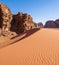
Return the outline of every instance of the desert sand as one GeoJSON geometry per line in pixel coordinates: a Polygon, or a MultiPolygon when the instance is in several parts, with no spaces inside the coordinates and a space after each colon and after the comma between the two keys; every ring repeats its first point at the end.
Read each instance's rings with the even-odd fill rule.
{"type": "MultiPolygon", "coordinates": [[[[17,40],[19,41],[13,43],[13,44],[8,45],[2,48],[0,48],[0,65],[59,65],[59,30],[57,29],[42,29],[40,30],[39,30],[31,35],[21,40],[17,40]]],[[[10,44],[10,41],[9,42],[10,44]]]]}

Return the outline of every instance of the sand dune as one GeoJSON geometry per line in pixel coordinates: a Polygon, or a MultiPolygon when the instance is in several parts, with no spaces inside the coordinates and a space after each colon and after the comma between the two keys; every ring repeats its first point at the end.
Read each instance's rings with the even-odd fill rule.
{"type": "Polygon", "coordinates": [[[10,45],[3,48],[0,48],[0,65],[59,65],[59,30],[57,29],[42,29],[38,31],[28,37],[25,38],[15,43],[10,45]]]}

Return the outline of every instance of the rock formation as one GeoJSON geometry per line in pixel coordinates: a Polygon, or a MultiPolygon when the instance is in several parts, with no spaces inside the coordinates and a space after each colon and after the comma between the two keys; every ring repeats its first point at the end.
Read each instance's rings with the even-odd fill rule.
{"type": "Polygon", "coordinates": [[[34,23],[36,29],[38,27],[37,23],[34,23]]]}
{"type": "Polygon", "coordinates": [[[59,28],[59,19],[54,20],[56,21],[51,20],[46,22],[44,27],[47,28],[59,28]]]}
{"type": "Polygon", "coordinates": [[[56,28],[59,28],[59,19],[57,19],[55,20],[56,28]]]}
{"type": "Polygon", "coordinates": [[[21,33],[27,30],[33,29],[35,27],[34,24],[33,20],[31,16],[27,14],[23,14],[22,12],[17,13],[19,14],[13,15],[13,19],[11,23],[11,30],[16,32],[17,33],[21,33]]]}
{"type": "Polygon", "coordinates": [[[5,5],[1,3],[0,4],[0,35],[8,35],[10,30],[10,26],[12,26],[10,24],[12,19],[12,15],[10,9],[5,5]]]}
{"type": "Polygon", "coordinates": [[[38,25],[38,28],[43,28],[44,27],[42,22],[40,22],[36,25],[38,25]]]}
{"type": "Polygon", "coordinates": [[[12,14],[9,8],[5,5],[1,3],[0,4],[0,35],[6,36],[9,35],[10,31],[16,32],[17,33],[21,33],[27,30],[33,29],[35,26],[33,20],[31,16],[27,14],[23,14],[22,12],[17,13],[19,14],[13,15],[12,14]]]}
{"type": "Polygon", "coordinates": [[[51,20],[50,20],[46,22],[44,27],[47,28],[56,28],[56,26],[55,21],[51,20]]]}
{"type": "Polygon", "coordinates": [[[38,22],[40,23],[34,23],[36,29],[37,28],[43,28],[44,27],[42,22],[38,22]]]}

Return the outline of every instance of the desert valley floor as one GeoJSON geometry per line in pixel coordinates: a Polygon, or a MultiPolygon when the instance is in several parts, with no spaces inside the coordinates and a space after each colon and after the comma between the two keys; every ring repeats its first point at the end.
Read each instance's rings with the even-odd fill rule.
{"type": "MultiPolygon", "coordinates": [[[[39,30],[31,35],[19,41],[15,42],[14,43],[1,48],[0,46],[0,65],[59,65],[59,29],[46,29],[42,28],[44,29],[39,30]]],[[[8,44],[7,43],[7,39],[5,39],[5,43],[2,41],[0,43],[3,42],[3,44],[8,44]]],[[[9,42],[10,44],[10,41],[9,42]]]]}

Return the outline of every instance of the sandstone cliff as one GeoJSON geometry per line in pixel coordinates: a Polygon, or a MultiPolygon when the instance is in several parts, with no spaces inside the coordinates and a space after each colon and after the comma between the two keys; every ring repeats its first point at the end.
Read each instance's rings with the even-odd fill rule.
{"type": "Polygon", "coordinates": [[[0,35],[8,35],[10,30],[11,25],[10,25],[12,18],[12,14],[9,8],[5,5],[1,3],[0,4],[0,35]]]}
{"type": "Polygon", "coordinates": [[[11,23],[11,30],[16,32],[17,33],[21,33],[26,31],[27,30],[33,29],[35,27],[32,17],[30,15],[22,13],[22,12],[17,13],[19,14],[13,15],[13,19],[11,23]]]}

